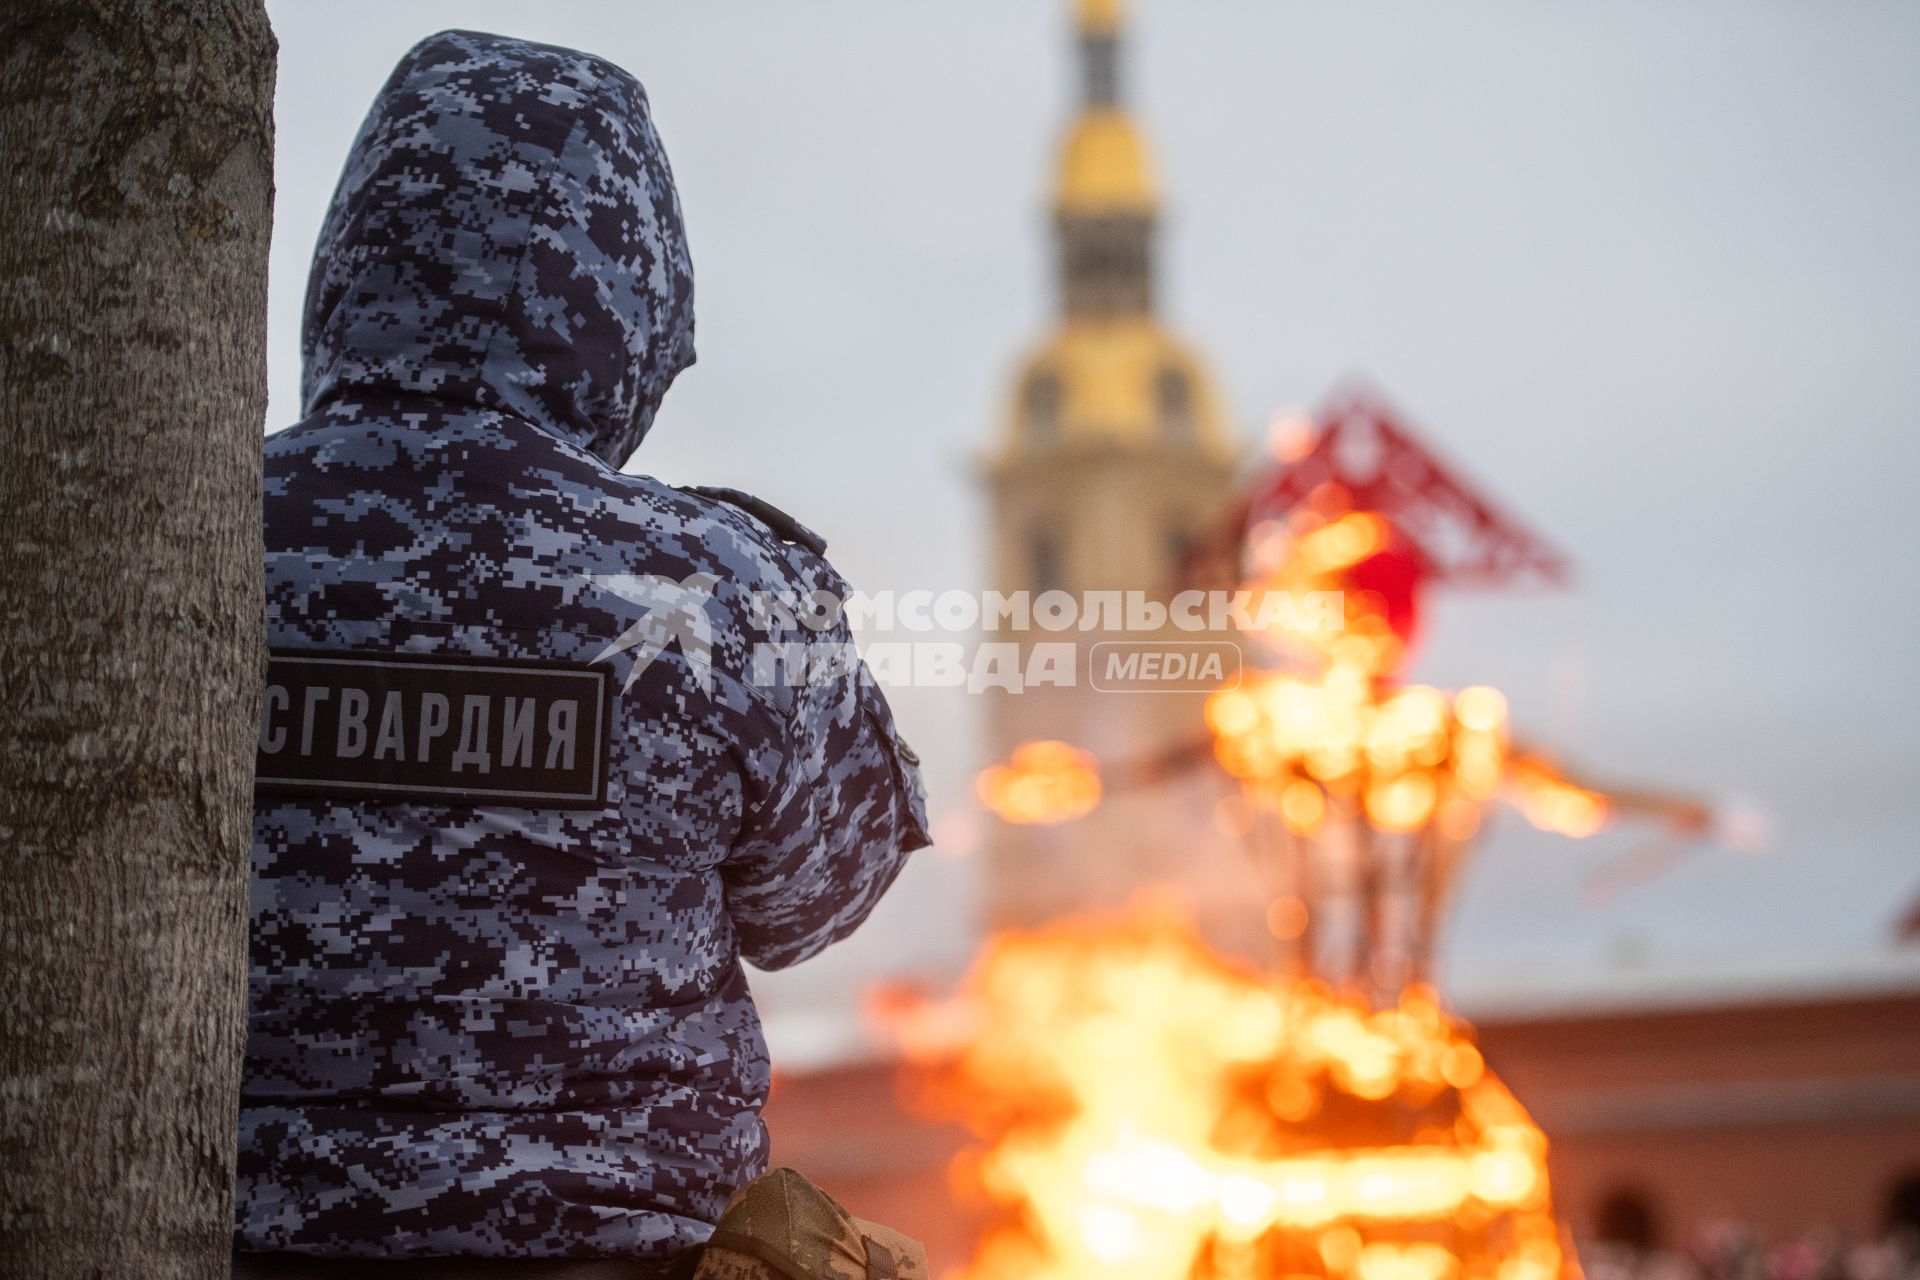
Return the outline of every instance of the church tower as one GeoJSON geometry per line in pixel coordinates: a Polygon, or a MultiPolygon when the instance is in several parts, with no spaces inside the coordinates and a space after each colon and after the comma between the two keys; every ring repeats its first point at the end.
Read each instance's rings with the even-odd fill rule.
{"type": "Polygon", "coordinates": [[[1057,248],[1059,324],[1020,369],[1007,419],[989,468],[994,507],[996,577],[1008,588],[1087,590],[1118,588],[1164,590],[1191,542],[1209,529],[1231,479],[1236,453],[1210,378],[1195,356],[1158,322],[1155,311],[1155,242],[1161,200],[1144,141],[1124,108],[1120,76],[1121,0],[1080,0],[1078,37],[1082,103],[1061,150],[1051,207],[1057,248]]]}
{"type": "MultiPolygon", "coordinates": [[[[993,586],[1003,591],[1091,593],[1138,591],[1164,602],[1192,582],[1182,581],[1183,566],[1220,517],[1236,471],[1237,447],[1206,367],[1159,320],[1156,302],[1156,243],[1162,200],[1145,141],[1125,108],[1122,0],[1078,0],[1079,107],[1059,154],[1050,210],[1057,251],[1058,322],[1019,368],[1004,424],[985,468],[991,504],[993,586]]],[[[1225,892],[1200,846],[1222,844],[1211,828],[1212,780],[1198,778],[1139,797],[1112,796],[1090,816],[1054,827],[997,826],[989,845],[987,907],[991,926],[1032,924],[1075,910],[1117,903],[1145,884],[1171,885],[1189,897],[1225,892]]],[[[1071,639],[1080,654],[1077,686],[987,694],[988,747],[996,760],[1029,739],[1063,739],[1111,764],[1149,759],[1203,735],[1200,692],[1103,692],[1093,687],[1097,645],[1117,633],[1022,633],[1022,644],[1071,639]]],[[[1123,639],[1176,643],[1220,638],[1169,629],[1123,639]]]]}

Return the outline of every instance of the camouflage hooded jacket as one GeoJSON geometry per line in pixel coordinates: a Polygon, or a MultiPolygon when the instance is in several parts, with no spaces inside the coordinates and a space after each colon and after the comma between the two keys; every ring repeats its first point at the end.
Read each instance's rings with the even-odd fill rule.
{"type": "Polygon", "coordinates": [[[755,664],[762,640],[844,643],[845,629],[771,631],[753,597],[845,589],[806,532],[777,518],[615,470],[644,435],[672,378],[692,361],[692,275],[671,175],[638,81],[580,52],[448,31],[406,54],[360,129],[319,239],[305,309],[304,419],[266,442],[265,519],[270,645],[253,852],[250,1012],[237,1195],[237,1247],[325,1255],[672,1256],[704,1238],[733,1189],[764,1168],[768,1060],[741,961],[779,968],[809,956],[857,927],[926,834],[917,765],[864,667],[824,663],[811,682],[755,664]]]}

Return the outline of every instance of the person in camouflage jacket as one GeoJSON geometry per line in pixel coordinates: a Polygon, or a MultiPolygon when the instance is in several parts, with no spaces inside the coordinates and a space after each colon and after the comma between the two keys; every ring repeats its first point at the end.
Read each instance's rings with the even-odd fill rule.
{"type": "Polygon", "coordinates": [[[254,833],[249,1029],[240,1133],[236,1249],[252,1257],[610,1259],[668,1263],[704,1240],[733,1193],[765,1168],[768,1058],[741,961],[773,969],[807,958],[858,927],[927,833],[919,771],[871,677],[857,661],[788,665],[768,679],[767,641],[845,650],[844,624],[807,629],[767,614],[763,599],[846,592],[816,537],[769,506],[728,491],[688,491],[618,470],[646,433],[669,383],[693,360],[692,274],[677,195],[640,83],[589,54],[457,30],[424,39],[402,58],[356,137],[315,251],[304,321],[303,419],[265,445],[265,534],[270,648],[254,833]]]}

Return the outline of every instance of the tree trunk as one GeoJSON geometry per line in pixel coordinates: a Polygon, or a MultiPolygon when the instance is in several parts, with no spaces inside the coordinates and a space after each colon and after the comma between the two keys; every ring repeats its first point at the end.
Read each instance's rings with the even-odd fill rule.
{"type": "Polygon", "coordinates": [[[0,15],[0,777],[0,1277],[224,1277],[231,1251],[233,1156],[243,1032],[252,771],[263,641],[260,477],[275,44],[260,0],[7,0],[0,15]]]}

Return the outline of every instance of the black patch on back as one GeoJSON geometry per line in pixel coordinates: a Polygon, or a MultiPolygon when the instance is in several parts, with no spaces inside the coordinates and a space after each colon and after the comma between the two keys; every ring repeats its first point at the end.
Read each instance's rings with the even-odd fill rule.
{"type": "Polygon", "coordinates": [[[256,765],[256,792],[262,795],[340,797],[372,802],[495,805],[536,808],[595,809],[605,807],[615,676],[610,668],[532,660],[276,650],[270,657],[256,765]]]}

